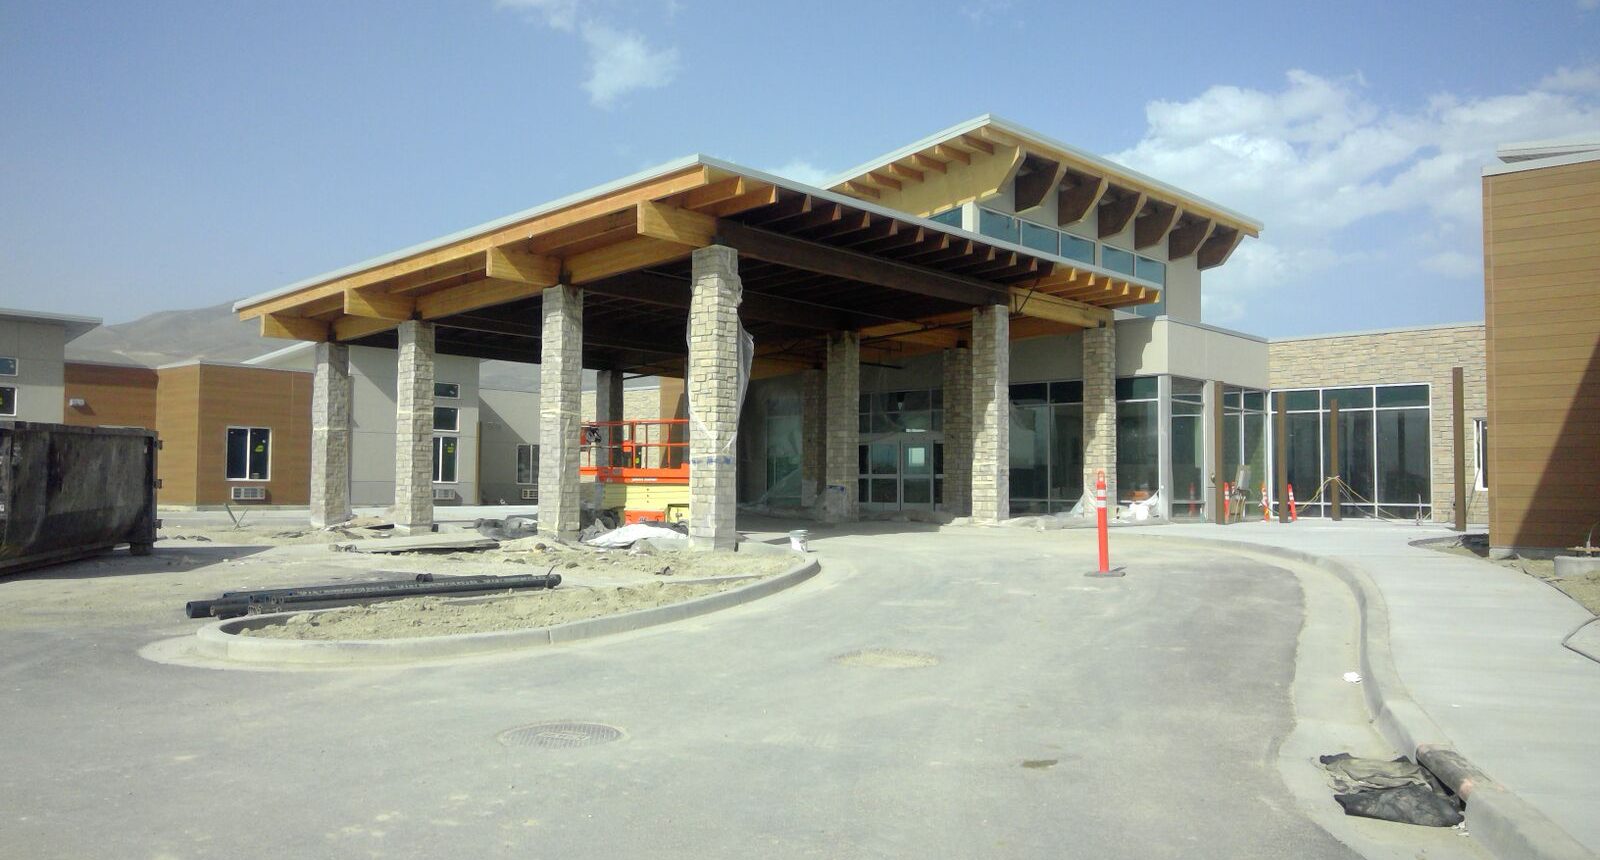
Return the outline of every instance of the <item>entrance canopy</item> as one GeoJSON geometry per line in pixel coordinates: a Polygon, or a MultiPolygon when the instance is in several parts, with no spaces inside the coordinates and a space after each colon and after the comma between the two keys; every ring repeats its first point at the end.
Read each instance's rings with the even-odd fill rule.
{"type": "Polygon", "coordinates": [[[1109,324],[1113,308],[1156,302],[1161,293],[1155,284],[975,234],[857,199],[698,155],[486,224],[239,302],[234,308],[242,319],[260,318],[262,336],[394,347],[398,323],[414,319],[434,323],[439,353],[532,362],[540,360],[541,291],[558,283],[581,287],[584,293],[583,365],[590,368],[681,376],[690,293],[689,256],[695,248],[718,244],[737,250],[743,291],[739,317],[757,341],[757,375],[817,366],[829,332],[860,332],[863,360],[883,361],[965,343],[974,307],[1007,305],[1016,339],[1109,324]]]}

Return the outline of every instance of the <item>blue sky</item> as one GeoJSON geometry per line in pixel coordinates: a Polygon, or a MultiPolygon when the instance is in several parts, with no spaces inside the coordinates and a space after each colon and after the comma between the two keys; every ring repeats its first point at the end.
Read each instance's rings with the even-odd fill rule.
{"type": "Polygon", "coordinates": [[[229,301],[509,213],[695,151],[811,180],[986,111],[1117,159],[1264,220],[1267,230],[1206,279],[1206,320],[1271,336],[1482,318],[1478,176],[1496,143],[1600,131],[1600,0],[1315,4],[1256,3],[864,2],[760,3],[693,0],[466,0],[434,2],[14,2],[0,14],[0,306],[95,315],[117,323],[152,311],[229,301]]]}

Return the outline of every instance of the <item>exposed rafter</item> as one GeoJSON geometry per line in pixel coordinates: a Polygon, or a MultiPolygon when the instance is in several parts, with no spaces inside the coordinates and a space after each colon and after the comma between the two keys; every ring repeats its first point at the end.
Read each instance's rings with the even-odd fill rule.
{"type": "Polygon", "coordinates": [[[1140,250],[1155,245],[1163,240],[1182,214],[1181,208],[1155,200],[1147,200],[1142,212],[1135,220],[1134,248],[1140,250]]]}
{"type": "Polygon", "coordinates": [[[1196,253],[1201,246],[1212,234],[1216,226],[1216,222],[1209,218],[1194,216],[1186,216],[1186,221],[1179,223],[1168,236],[1168,260],[1179,260],[1196,253]]]}
{"type": "Polygon", "coordinates": [[[1057,220],[1059,226],[1064,227],[1082,222],[1100,202],[1110,183],[1103,177],[1099,177],[1077,174],[1076,179],[1069,175],[1061,184],[1057,200],[1057,220]]]}
{"type": "Polygon", "coordinates": [[[1030,153],[1025,156],[1023,164],[1018,172],[1013,184],[1015,211],[1021,212],[1043,205],[1065,172],[1065,167],[1061,162],[1030,153]]]}

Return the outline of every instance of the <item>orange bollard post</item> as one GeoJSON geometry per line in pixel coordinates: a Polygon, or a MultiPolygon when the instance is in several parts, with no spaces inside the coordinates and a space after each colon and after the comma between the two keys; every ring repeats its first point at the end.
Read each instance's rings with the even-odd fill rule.
{"type": "Polygon", "coordinates": [[[1196,497],[1196,486],[1192,481],[1189,487],[1189,496],[1191,500],[1188,506],[1188,513],[1191,517],[1197,515],[1197,506],[1195,501],[1193,501],[1196,497]]]}
{"type": "Polygon", "coordinates": [[[1261,492],[1262,522],[1269,522],[1269,509],[1266,483],[1261,483],[1261,492]]]}
{"type": "Polygon", "coordinates": [[[1119,577],[1125,575],[1122,568],[1111,568],[1109,564],[1107,499],[1107,488],[1104,470],[1099,470],[1096,477],[1095,492],[1095,503],[1097,514],[1098,552],[1098,570],[1084,574],[1091,577],[1119,577]]]}
{"type": "Polygon", "coordinates": [[[1223,500],[1224,524],[1231,522],[1231,485],[1228,481],[1223,483],[1223,500]]]}
{"type": "Polygon", "coordinates": [[[1290,521],[1295,523],[1298,519],[1297,508],[1292,484],[1287,485],[1287,501],[1289,506],[1290,516],[1290,521]]]}

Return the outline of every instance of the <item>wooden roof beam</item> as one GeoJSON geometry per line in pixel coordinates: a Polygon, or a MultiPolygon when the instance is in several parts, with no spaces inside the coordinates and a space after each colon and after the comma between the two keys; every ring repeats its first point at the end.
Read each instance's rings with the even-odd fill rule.
{"type": "Polygon", "coordinates": [[[1082,222],[1100,202],[1110,182],[1104,177],[1089,176],[1081,176],[1081,181],[1070,186],[1063,182],[1059,188],[1057,203],[1058,213],[1058,226],[1065,227],[1082,222]]]}
{"type": "Polygon", "coordinates": [[[1164,240],[1183,213],[1181,207],[1153,200],[1148,200],[1143,212],[1135,219],[1135,235],[1134,248],[1140,250],[1155,245],[1164,240]]]}
{"type": "Polygon", "coordinates": [[[1010,292],[1010,312],[1086,328],[1093,328],[1113,320],[1113,313],[1108,309],[1094,306],[1048,294],[1040,293],[1021,287],[1011,287],[1010,292]]]}
{"type": "Polygon", "coordinates": [[[1029,153],[1026,158],[1013,183],[1014,201],[1014,211],[1021,212],[1041,206],[1065,173],[1066,167],[1060,162],[1029,153]]]}
{"type": "Polygon", "coordinates": [[[1192,216],[1188,223],[1181,223],[1173,229],[1168,238],[1168,260],[1173,261],[1185,258],[1196,253],[1201,246],[1213,233],[1217,225],[1214,219],[1192,216]]]}
{"type": "Polygon", "coordinates": [[[260,333],[262,337],[321,342],[329,340],[331,327],[325,322],[277,313],[268,313],[260,316],[260,333]]]}
{"type": "Polygon", "coordinates": [[[943,160],[947,163],[952,162],[958,162],[964,165],[970,165],[972,156],[969,151],[945,144],[936,144],[931,148],[931,152],[934,157],[943,160]]]}
{"type": "Polygon", "coordinates": [[[522,281],[486,278],[423,296],[416,300],[416,315],[423,320],[430,320],[538,296],[549,285],[533,284],[522,281]]]}
{"type": "Polygon", "coordinates": [[[1098,237],[1102,239],[1117,235],[1124,231],[1129,224],[1143,207],[1148,197],[1144,192],[1123,191],[1119,197],[1110,201],[1102,200],[1099,209],[1098,237]]]}
{"type": "Polygon", "coordinates": [[[880,191],[876,188],[866,184],[859,180],[852,179],[846,181],[840,186],[844,192],[858,196],[876,199],[881,196],[880,191]]]}
{"type": "Polygon", "coordinates": [[[1213,231],[1212,235],[1202,243],[1197,253],[1197,265],[1199,269],[1207,269],[1222,265],[1227,261],[1244,236],[1243,232],[1234,228],[1220,228],[1213,231]]]}
{"type": "Polygon", "coordinates": [[[724,220],[719,227],[716,242],[737,249],[741,255],[845,279],[971,305],[991,303],[1002,300],[1005,294],[994,285],[974,279],[919,268],[854,251],[777,234],[724,220]]]}
{"type": "MultiPolygon", "coordinates": [[[[634,270],[646,268],[687,257],[695,247],[676,241],[663,239],[648,235],[642,235],[620,244],[583,253],[565,260],[566,283],[578,285],[634,270]]],[[[708,236],[705,244],[714,244],[708,236]]]]}
{"type": "Polygon", "coordinates": [[[770,185],[758,185],[751,183],[749,189],[738,195],[700,208],[705,214],[715,217],[723,217],[774,204],[778,202],[780,195],[777,187],[770,185]]]}
{"type": "Polygon", "coordinates": [[[343,313],[350,316],[398,322],[414,318],[416,311],[416,299],[407,296],[384,294],[369,290],[346,290],[343,296],[343,313]]]}
{"type": "Polygon", "coordinates": [[[898,162],[891,162],[885,166],[885,171],[899,180],[906,180],[916,182],[922,182],[925,178],[925,172],[910,167],[898,162]]]}
{"type": "Polygon", "coordinates": [[[716,230],[717,219],[709,215],[664,204],[646,201],[637,205],[637,228],[638,235],[695,248],[709,245],[716,230]]]}
{"type": "Polygon", "coordinates": [[[910,156],[912,163],[922,170],[937,172],[942,174],[948,171],[947,163],[922,152],[917,152],[910,156]]]}
{"type": "MultiPolygon", "coordinates": [[[[557,258],[533,254],[510,245],[489,248],[486,253],[485,274],[487,278],[514,281],[541,286],[553,285],[559,281],[562,262],[557,258]]],[[[640,206],[653,205],[641,203],[640,206]]]]}

